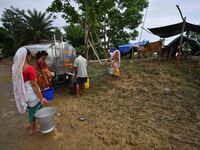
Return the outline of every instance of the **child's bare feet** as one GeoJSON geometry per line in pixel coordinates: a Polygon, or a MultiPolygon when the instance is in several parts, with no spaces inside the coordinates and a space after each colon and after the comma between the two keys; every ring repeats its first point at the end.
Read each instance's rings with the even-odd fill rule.
{"type": "Polygon", "coordinates": [[[29,135],[32,135],[37,133],[38,131],[39,133],[39,129],[38,128],[34,129],[32,129],[29,127],[28,126],[29,130],[29,135]]]}

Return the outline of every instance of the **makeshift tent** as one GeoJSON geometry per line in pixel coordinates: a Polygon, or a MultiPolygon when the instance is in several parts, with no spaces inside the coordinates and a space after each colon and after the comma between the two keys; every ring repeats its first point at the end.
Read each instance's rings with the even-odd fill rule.
{"type": "MultiPolygon", "coordinates": [[[[148,41],[141,41],[143,42],[131,43],[117,46],[119,47],[119,50],[122,55],[129,54],[131,52],[132,48],[134,48],[135,46],[135,48],[146,45],[146,44],[150,42],[148,41]]],[[[111,49],[110,47],[110,52],[113,52],[114,51],[114,47],[112,47],[111,49]]]]}
{"type": "MultiPolygon", "coordinates": [[[[172,36],[182,33],[183,22],[179,23],[171,25],[155,28],[148,28],[148,30],[150,30],[153,34],[157,35],[162,38],[166,38],[172,36]]],[[[196,25],[186,22],[184,32],[188,32],[190,31],[198,33],[200,33],[200,26],[198,25],[196,25]]]]}
{"type": "MultiPolygon", "coordinates": [[[[196,41],[188,37],[184,36],[183,37],[183,43],[186,42],[188,42],[192,49],[192,55],[200,55],[200,44],[196,41]]],[[[175,53],[179,50],[177,49],[180,43],[180,40],[181,36],[180,36],[178,37],[172,41],[167,45],[168,48],[172,47],[174,49],[174,53],[175,53]]]]}

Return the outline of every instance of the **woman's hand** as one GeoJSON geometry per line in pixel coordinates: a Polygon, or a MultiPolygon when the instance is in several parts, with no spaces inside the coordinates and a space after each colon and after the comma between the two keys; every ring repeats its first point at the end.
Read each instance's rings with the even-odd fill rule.
{"type": "Polygon", "coordinates": [[[43,97],[41,100],[41,103],[45,105],[45,104],[49,102],[43,97]]]}
{"type": "Polygon", "coordinates": [[[48,86],[50,84],[47,78],[45,81],[48,86]]]}

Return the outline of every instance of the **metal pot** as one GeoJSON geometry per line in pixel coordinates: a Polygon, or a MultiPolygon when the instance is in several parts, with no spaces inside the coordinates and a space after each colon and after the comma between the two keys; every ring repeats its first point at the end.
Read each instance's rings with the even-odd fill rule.
{"type": "Polygon", "coordinates": [[[44,133],[48,133],[52,131],[54,129],[54,125],[53,121],[54,119],[54,115],[56,111],[56,108],[54,107],[45,107],[47,108],[43,108],[37,111],[34,116],[36,117],[40,126],[40,132],[44,133]]]}

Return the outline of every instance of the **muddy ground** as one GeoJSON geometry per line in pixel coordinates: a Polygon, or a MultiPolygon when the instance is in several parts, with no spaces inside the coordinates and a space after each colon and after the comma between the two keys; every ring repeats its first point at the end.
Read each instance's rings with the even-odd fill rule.
{"type": "Polygon", "coordinates": [[[90,64],[89,69],[91,88],[79,99],[70,94],[70,90],[66,87],[56,89],[55,98],[48,106],[54,106],[58,109],[55,118],[55,130],[48,134],[44,134],[38,133],[32,136],[28,136],[27,129],[28,123],[27,114],[20,115],[17,111],[13,97],[10,71],[11,61],[7,60],[0,61],[0,126],[0,150],[34,150],[38,149],[45,150],[93,150],[97,149],[130,150],[134,149],[138,150],[159,149],[181,149],[195,150],[200,149],[200,83],[199,85],[200,73],[199,67],[196,62],[187,64],[182,63],[181,69],[176,69],[174,61],[161,61],[160,66],[157,62],[147,63],[136,61],[131,62],[128,60],[123,61],[121,68],[121,75],[119,81],[107,74],[108,63],[98,64],[90,64]],[[86,121],[80,121],[79,118],[82,114],[86,117],[86,121]]]}

